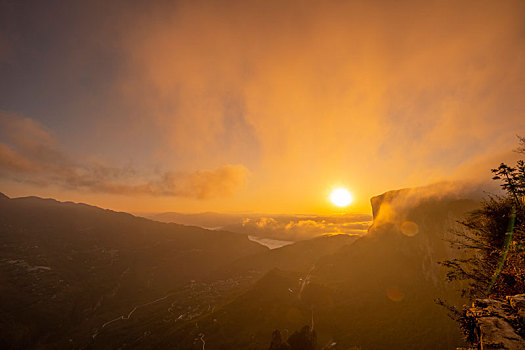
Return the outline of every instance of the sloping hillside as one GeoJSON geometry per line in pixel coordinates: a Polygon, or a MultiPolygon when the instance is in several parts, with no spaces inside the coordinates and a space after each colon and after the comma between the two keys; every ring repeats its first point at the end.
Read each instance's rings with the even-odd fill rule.
{"type": "Polygon", "coordinates": [[[477,205],[476,201],[446,196],[439,197],[423,195],[416,190],[401,190],[387,193],[372,199],[374,223],[366,236],[331,236],[304,241],[273,250],[260,246],[241,234],[156,222],[85,205],[36,198],[0,199],[0,234],[2,239],[0,267],[2,292],[0,296],[3,347],[62,348],[66,347],[107,349],[122,348],[219,349],[268,349],[273,329],[280,329],[284,337],[307,324],[313,324],[317,333],[319,348],[329,344],[331,349],[346,349],[355,346],[365,349],[401,348],[406,349],[432,349],[453,348],[462,342],[456,325],[433,300],[439,297],[460,301],[454,287],[445,283],[438,261],[455,253],[444,240],[457,218],[477,205]]]}
{"type": "Polygon", "coordinates": [[[85,344],[99,325],[130,311],[133,307],[164,297],[190,283],[208,279],[214,270],[246,255],[263,252],[269,249],[249,240],[245,235],[221,231],[211,231],[195,227],[161,223],[82,204],[66,203],[33,197],[10,199],[3,195],[0,199],[0,343],[3,348],[44,347],[71,341],[71,345],[85,344]]]}
{"type": "MultiPolygon", "coordinates": [[[[333,254],[327,254],[310,268],[272,270],[243,295],[200,321],[198,327],[189,326],[182,332],[172,331],[171,337],[190,348],[194,339],[204,335],[209,349],[263,349],[268,346],[273,329],[293,331],[313,322],[318,336],[320,347],[334,343],[333,349],[346,349],[352,346],[368,349],[402,348],[407,349],[434,349],[453,348],[462,344],[462,338],[455,322],[447,316],[446,310],[435,304],[434,299],[438,297],[461,301],[453,286],[445,283],[443,274],[437,262],[453,253],[444,239],[457,218],[477,206],[477,202],[460,198],[424,196],[409,190],[390,193],[372,199],[376,221],[367,235],[343,246],[333,254]]],[[[174,344],[163,338],[162,344],[174,344]]]]}

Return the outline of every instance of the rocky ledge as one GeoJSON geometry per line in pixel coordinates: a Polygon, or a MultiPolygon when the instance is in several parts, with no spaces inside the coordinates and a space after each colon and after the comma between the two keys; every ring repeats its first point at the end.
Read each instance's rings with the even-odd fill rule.
{"type": "Polygon", "coordinates": [[[525,293],[512,296],[506,297],[506,300],[484,299],[479,299],[474,302],[472,307],[467,312],[466,316],[473,319],[476,327],[475,332],[478,339],[478,348],[487,350],[494,349],[525,350],[525,293]]]}

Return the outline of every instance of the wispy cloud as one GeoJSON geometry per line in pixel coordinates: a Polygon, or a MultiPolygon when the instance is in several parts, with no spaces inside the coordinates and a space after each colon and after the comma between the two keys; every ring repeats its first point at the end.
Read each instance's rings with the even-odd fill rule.
{"type": "Polygon", "coordinates": [[[132,169],[126,168],[120,168],[83,160],[75,160],[73,156],[63,151],[51,132],[34,120],[4,113],[0,113],[0,177],[8,178],[15,181],[41,185],[54,185],[69,189],[83,190],[102,193],[132,195],[136,194],[158,196],[170,196],[203,199],[230,196],[236,192],[245,181],[249,171],[243,165],[226,165],[210,170],[199,170],[192,172],[184,172],[166,171],[146,180],[132,169]]]}
{"type": "MultiPolygon", "coordinates": [[[[374,197],[371,200],[374,215],[373,222],[376,227],[385,224],[393,224],[400,225],[407,220],[407,213],[416,208],[423,203],[438,202],[444,200],[464,200],[473,203],[480,201],[488,195],[485,191],[486,187],[475,183],[457,182],[442,182],[420,187],[403,189],[390,191],[374,197]]],[[[499,193],[499,189],[495,186],[493,187],[494,193],[499,193]]]]}

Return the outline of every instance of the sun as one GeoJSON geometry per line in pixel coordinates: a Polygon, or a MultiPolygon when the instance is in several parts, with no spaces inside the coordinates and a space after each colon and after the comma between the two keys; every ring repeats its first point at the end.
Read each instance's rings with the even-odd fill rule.
{"type": "Polygon", "coordinates": [[[353,197],[351,193],[346,189],[344,188],[336,188],[331,192],[330,197],[330,201],[335,205],[339,207],[345,207],[349,205],[353,201],[353,197]]]}

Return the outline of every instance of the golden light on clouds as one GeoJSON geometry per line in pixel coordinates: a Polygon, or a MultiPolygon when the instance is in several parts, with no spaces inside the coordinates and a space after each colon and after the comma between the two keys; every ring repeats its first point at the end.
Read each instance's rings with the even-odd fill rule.
{"type": "MultiPolygon", "coordinates": [[[[369,212],[369,197],[391,189],[418,186],[450,179],[488,178],[490,168],[504,160],[500,154],[511,154],[518,134],[525,134],[525,60],[525,37],[523,33],[524,1],[297,1],[206,1],[197,0],[171,2],[151,1],[128,7],[125,2],[75,2],[74,11],[58,11],[51,4],[48,12],[31,17],[19,12],[5,17],[15,19],[0,36],[12,48],[0,56],[8,65],[2,77],[0,109],[47,131],[56,143],[40,138],[47,151],[44,155],[26,139],[0,135],[0,186],[12,196],[33,195],[60,197],[128,211],[253,211],[279,213],[330,213],[338,208],[321,199],[333,183],[351,183],[355,200],[351,210],[369,212]],[[41,176],[28,177],[37,171],[45,174],[46,186],[59,186],[59,191],[41,186],[41,176]],[[145,193],[141,201],[131,201],[125,194],[133,195],[145,193]],[[60,13],[67,13],[67,22],[55,20],[60,13]],[[41,42],[49,43],[43,51],[41,42]]],[[[25,7],[14,6],[12,11],[24,11],[25,7]]]]}

